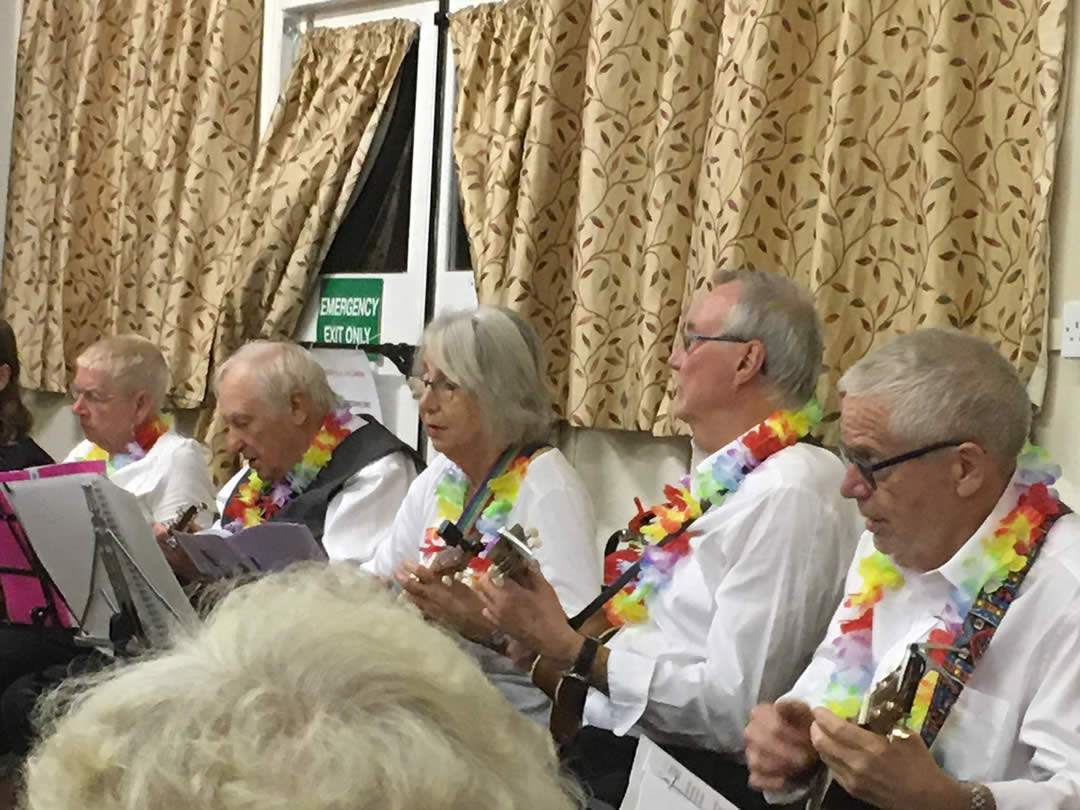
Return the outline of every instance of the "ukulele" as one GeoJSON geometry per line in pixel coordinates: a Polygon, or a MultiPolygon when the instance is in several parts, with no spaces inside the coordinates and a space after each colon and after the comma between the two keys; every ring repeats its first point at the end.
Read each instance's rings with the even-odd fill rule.
{"type": "MultiPolygon", "coordinates": [[[[494,584],[499,585],[507,578],[512,578],[537,558],[533,550],[541,545],[536,529],[525,530],[519,523],[509,528],[499,528],[498,539],[488,552],[487,557],[492,563],[489,569],[489,576],[494,584]]],[[[478,538],[466,538],[454,523],[445,519],[436,531],[446,544],[445,548],[437,552],[428,566],[436,575],[443,578],[452,577],[460,580],[472,559],[485,550],[486,544],[478,538]]]]}
{"type": "MultiPolygon", "coordinates": [[[[873,687],[864,704],[857,721],[859,726],[882,736],[905,736],[911,733],[906,724],[909,717],[919,683],[926,671],[926,660],[920,652],[917,643],[910,646],[906,662],[873,687]]],[[[874,806],[853,797],[837,783],[833,782],[831,775],[825,766],[821,765],[812,782],[806,810],[873,810],[874,806]]]]}

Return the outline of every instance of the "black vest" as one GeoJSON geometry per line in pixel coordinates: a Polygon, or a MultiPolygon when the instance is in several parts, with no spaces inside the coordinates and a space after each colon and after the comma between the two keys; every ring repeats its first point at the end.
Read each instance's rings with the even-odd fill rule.
{"type": "MultiPolygon", "coordinates": [[[[342,489],[349,478],[364,467],[394,452],[402,452],[412,460],[418,473],[424,469],[424,463],[417,453],[372,417],[362,414],[367,423],[356,429],[335,448],[328,464],[322,468],[310,486],[271,516],[270,520],[305,524],[318,542],[322,544],[326,513],[329,503],[342,489]]],[[[238,488],[247,480],[244,476],[230,495],[229,501],[235,496],[238,488]]]]}

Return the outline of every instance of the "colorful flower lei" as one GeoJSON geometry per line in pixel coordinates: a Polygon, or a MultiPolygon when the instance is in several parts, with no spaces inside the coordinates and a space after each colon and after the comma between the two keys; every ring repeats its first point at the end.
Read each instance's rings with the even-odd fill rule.
{"type": "Polygon", "coordinates": [[[679,560],[690,553],[690,531],[682,527],[701,516],[706,508],[721,504],[727,496],[735,492],[748,475],[772,454],[793,444],[806,435],[821,418],[822,408],[816,399],[810,399],[801,409],[778,411],[707,458],[677,484],[665,486],[664,493],[668,501],[645,510],[641,508],[629,524],[630,538],[628,545],[608,556],[605,562],[605,582],[612,582],[640,558],[641,566],[635,578],[609,600],[605,607],[608,619],[614,626],[644,622],[649,614],[647,604],[670,579],[679,560]],[[661,548],[657,544],[666,537],[678,532],[676,536],[661,548]]]}
{"type": "MultiPolygon", "coordinates": [[[[464,581],[469,585],[490,567],[491,563],[487,556],[491,548],[499,538],[498,531],[509,523],[509,517],[528,469],[531,457],[517,456],[503,474],[491,479],[487,485],[493,497],[476,521],[475,528],[481,534],[485,547],[481,553],[473,557],[464,573],[464,581]]],[[[463,472],[455,465],[448,470],[436,484],[437,514],[435,525],[427,527],[420,549],[421,560],[424,565],[429,565],[434,555],[445,548],[445,543],[436,528],[443,520],[458,521],[464,509],[468,482],[463,472]]]]}
{"type": "MultiPolygon", "coordinates": [[[[927,639],[930,644],[951,647],[974,601],[981,590],[995,591],[1008,575],[1025,567],[1030,547],[1046,517],[1059,512],[1060,504],[1051,486],[1060,474],[1060,468],[1047,463],[1045,451],[1029,444],[1019,456],[1014,488],[1018,494],[1017,505],[967,553],[961,562],[965,575],[963,582],[953,590],[948,601],[939,615],[942,625],[932,630],[927,639]]],[[[832,642],[838,663],[825,690],[824,705],[839,716],[850,719],[858,716],[866,694],[872,686],[874,671],[872,637],[874,608],[887,592],[899,589],[906,581],[887,555],[875,551],[859,560],[857,570],[863,581],[859,589],[848,595],[842,606],[846,611],[839,624],[839,634],[832,642]]],[[[939,675],[931,668],[920,682],[908,721],[908,727],[917,732],[922,728],[939,675]]],[[[943,663],[947,649],[933,649],[928,654],[939,664],[943,663]]]]}
{"type": "Polygon", "coordinates": [[[224,509],[224,517],[233,518],[227,523],[223,521],[223,528],[231,533],[266,522],[280,509],[308,488],[325,466],[330,462],[333,452],[352,431],[350,424],[353,418],[348,407],[340,406],[328,412],[311,443],[300,460],[282,481],[272,482],[264,481],[255,470],[251,469],[245,481],[237,487],[224,509]]]}
{"type": "Polygon", "coordinates": [[[93,444],[87,453],[78,460],[105,460],[107,475],[111,475],[114,471],[146,457],[161,436],[169,430],[173,423],[173,416],[158,413],[135,428],[133,439],[127,444],[123,453],[111,454],[97,444],[93,444]]]}

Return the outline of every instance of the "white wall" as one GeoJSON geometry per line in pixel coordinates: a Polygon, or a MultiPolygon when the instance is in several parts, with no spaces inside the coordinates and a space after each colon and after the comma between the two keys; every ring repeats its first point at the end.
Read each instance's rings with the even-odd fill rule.
{"type": "Polygon", "coordinates": [[[1062,496],[1074,506],[1080,502],[1074,496],[1080,484],[1080,409],[1076,400],[1080,395],[1080,359],[1061,358],[1059,349],[1063,301],[1080,298],[1080,157],[1080,67],[1080,3],[1071,3],[1068,38],[1064,108],[1051,214],[1051,307],[1048,381],[1042,409],[1035,422],[1035,439],[1048,450],[1055,461],[1062,465],[1067,482],[1059,486],[1062,496]]]}

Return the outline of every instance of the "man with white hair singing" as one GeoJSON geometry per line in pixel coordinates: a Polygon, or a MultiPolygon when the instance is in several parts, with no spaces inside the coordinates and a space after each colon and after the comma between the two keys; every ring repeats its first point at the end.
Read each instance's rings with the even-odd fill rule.
{"type": "Polygon", "coordinates": [[[955,331],[928,328],[898,338],[860,360],[841,378],[843,449],[848,461],[842,493],[857,503],[866,527],[847,578],[846,595],[810,665],[785,700],[756,707],[745,733],[753,785],[793,796],[805,791],[818,762],[827,766],[834,780],[824,808],[873,807],[889,810],[1074,810],[1080,806],[1080,655],[1080,523],[1051,488],[1059,471],[1026,442],[1031,412],[1025,388],[1012,366],[987,341],[955,331]],[[879,685],[894,671],[906,676],[885,698],[879,685]],[[870,731],[849,720],[874,721],[870,731]]]}
{"type": "Polygon", "coordinates": [[[306,350],[288,342],[256,341],[243,346],[222,365],[216,376],[217,406],[226,426],[229,448],[243,457],[248,464],[221,489],[217,500],[221,518],[214,528],[232,532],[273,519],[305,523],[333,561],[342,558],[366,563],[389,530],[396,511],[422,464],[416,453],[373,418],[353,415],[330,387],[324,370],[306,350]]]}
{"type": "Polygon", "coordinates": [[[78,418],[86,438],[71,451],[65,461],[98,459],[106,461],[108,477],[119,486],[135,495],[148,522],[167,522],[188,506],[202,506],[208,515],[214,498],[214,490],[204,450],[197,441],[180,436],[173,428],[172,417],[161,413],[169,382],[169,371],[162,353],[151,341],[137,335],[123,335],[103,338],[84,350],[76,362],[76,373],[70,390],[74,400],[72,411],[78,418]]]}
{"type": "Polygon", "coordinates": [[[566,740],[585,722],[565,752],[569,763],[601,799],[617,807],[625,791],[638,736],[647,735],[746,809],[764,803],[760,796],[746,795],[746,772],[740,765],[743,729],[752,707],[766,695],[779,696],[789,689],[826,628],[858,530],[855,511],[838,496],[843,466],[826,450],[801,441],[822,413],[813,397],[822,358],[822,329],[808,292],[782,275],[753,271],[722,271],[713,278],[714,287],[692,305],[669,362],[679,377],[673,412],[690,426],[696,445],[706,457],[688,477],[664,490],[669,502],[639,512],[630,522],[626,545],[608,557],[608,587],[592,605],[597,611],[581,626],[581,614],[570,624],[546,577],[533,569],[520,581],[478,582],[490,619],[531,653],[522,658],[537,685],[553,697],[552,728],[566,740]],[[613,628],[620,628],[607,642],[597,640],[613,628]]]}

